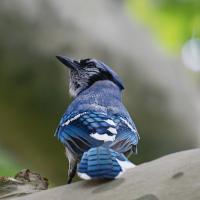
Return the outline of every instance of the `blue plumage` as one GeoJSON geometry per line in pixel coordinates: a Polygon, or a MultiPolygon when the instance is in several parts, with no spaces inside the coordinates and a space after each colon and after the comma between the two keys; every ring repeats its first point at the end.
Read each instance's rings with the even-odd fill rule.
{"type": "Polygon", "coordinates": [[[123,173],[127,169],[134,166],[133,164],[129,162],[125,156],[132,152],[136,152],[139,136],[135,126],[128,112],[121,102],[121,91],[124,87],[118,75],[110,68],[103,63],[94,59],[90,59],[82,60],[78,62],[68,58],[59,56],[58,59],[70,68],[70,92],[75,97],[73,101],[69,106],[67,110],[64,114],[60,122],[55,134],[59,140],[63,143],[66,149],[66,153],[69,160],[68,182],[69,184],[75,174],[77,165],[78,165],[78,175],[84,179],[94,179],[105,178],[112,179],[117,177],[123,173]]]}
{"type": "Polygon", "coordinates": [[[122,154],[115,151],[109,148],[106,148],[101,146],[99,147],[91,148],[90,150],[84,153],[78,168],[78,173],[81,178],[88,179],[103,179],[101,178],[108,179],[113,179],[119,176],[124,171],[123,167],[119,164],[119,161],[123,162],[127,162],[130,166],[134,165],[128,161],[126,157],[122,154]]]}

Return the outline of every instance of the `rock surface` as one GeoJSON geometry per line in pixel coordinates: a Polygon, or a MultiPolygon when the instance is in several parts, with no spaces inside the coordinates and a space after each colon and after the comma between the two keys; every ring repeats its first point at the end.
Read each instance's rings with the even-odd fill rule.
{"type": "Polygon", "coordinates": [[[45,191],[40,192],[16,199],[21,200],[33,200],[44,199],[53,200],[57,199],[62,200],[70,199],[93,200],[111,199],[120,200],[200,200],[200,149],[195,149],[193,150],[185,151],[168,155],[156,160],[140,165],[133,169],[128,171],[122,178],[114,181],[83,181],[74,183],[74,184],[62,186],[45,191]]]}
{"type": "Polygon", "coordinates": [[[47,179],[39,174],[28,169],[23,169],[19,173],[18,172],[14,178],[10,177],[1,177],[0,175],[0,199],[6,199],[18,196],[20,196],[32,193],[37,192],[41,190],[44,190],[48,188],[48,179],[47,179]]]}

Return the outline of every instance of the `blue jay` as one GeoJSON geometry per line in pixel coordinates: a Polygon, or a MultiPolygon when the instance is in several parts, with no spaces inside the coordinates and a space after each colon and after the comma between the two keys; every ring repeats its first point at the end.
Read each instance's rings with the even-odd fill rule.
{"type": "Polygon", "coordinates": [[[62,117],[55,134],[59,141],[65,145],[66,155],[69,161],[68,176],[68,182],[70,184],[77,171],[78,176],[85,180],[94,179],[114,179],[118,177],[127,169],[134,167],[134,164],[129,161],[126,157],[133,152],[137,153],[137,147],[139,136],[136,128],[128,112],[122,103],[121,98],[121,93],[124,88],[123,84],[118,75],[109,67],[101,61],[94,59],[84,59],[79,61],[63,56],[57,56],[58,60],[69,68],[70,76],[69,90],[74,99],[62,117]]]}

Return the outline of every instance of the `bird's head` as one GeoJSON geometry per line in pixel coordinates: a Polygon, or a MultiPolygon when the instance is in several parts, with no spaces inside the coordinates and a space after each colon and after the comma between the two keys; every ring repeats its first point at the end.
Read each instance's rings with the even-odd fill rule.
{"type": "Polygon", "coordinates": [[[98,60],[94,59],[84,59],[79,61],[71,59],[67,57],[63,56],[56,56],[60,62],[61,62],[65,65],[70,69],[70,94],[75,97],[81,92],[86,89],[88,88],[97,81],[104,80],[109,80],[111,81],[118,86],[120,90],[124,89],[122,82],[116,72],[115,72],[108,66],[102,62],[98,60]]]}

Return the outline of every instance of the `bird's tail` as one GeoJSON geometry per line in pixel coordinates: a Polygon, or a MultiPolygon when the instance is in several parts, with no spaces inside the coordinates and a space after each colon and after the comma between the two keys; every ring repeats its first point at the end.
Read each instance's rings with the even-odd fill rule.
{"type": "Polygon", "coordinates": [[[100,146],[100,147],[91,148],[86,152],[83,155],[79,165],[78,168],[77,172],[79,177],[86,180],[93,179],[113,179],[117,178],[124,172],[128,169],[134,167],[135,165],[128,160],[124,155],[113,150],[112,149],[100,146]]]}

